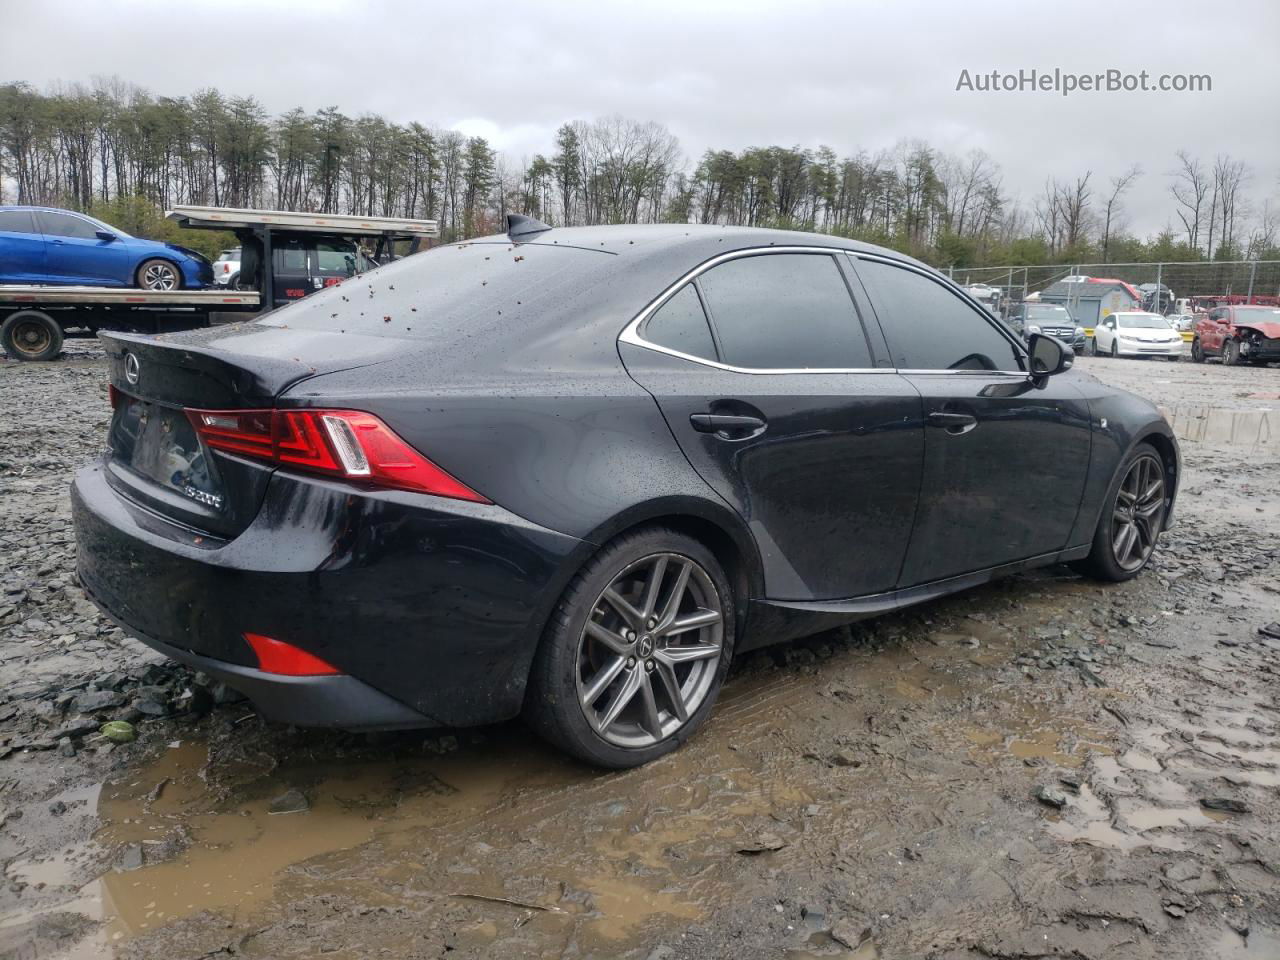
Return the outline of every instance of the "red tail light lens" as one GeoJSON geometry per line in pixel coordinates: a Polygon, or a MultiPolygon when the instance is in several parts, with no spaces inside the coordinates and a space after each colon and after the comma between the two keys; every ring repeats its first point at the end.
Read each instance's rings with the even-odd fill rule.
{"type": "Polygon", "coordinates": [[[229,411],[187,410],[187,416],[207,447],[311,472],[369,484],[378,488],[401,489],[481,503],[491,502],[424,457],[375,416],[356,410],[251,410],[229,411]]]}
{"type": "Polygon", "coordinates": [[[254,651],[259,661],[259,669],[268,673],[287,676],[306,676],[339,675],[341,671],[322,659],[288,643],[258,634],[246,633],[244,637],[254,651]]]}

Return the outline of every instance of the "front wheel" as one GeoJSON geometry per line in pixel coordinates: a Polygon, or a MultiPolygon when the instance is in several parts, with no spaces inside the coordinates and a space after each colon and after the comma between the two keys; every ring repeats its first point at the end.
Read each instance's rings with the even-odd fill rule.
{"type": "Polygon", "coordinates": [[[1099,351],[1096,336],[1089,341],[1089,347],[1088,352],[1090,356],[1099,356],[1099,351]]]}
{"type": "Polygon", "coordinates": [[[175,265],[168,261],[160,259],[152,259],[144,262],[139,266],[135,276],[136,286],[142,289],[164,292],[182,289],[182,278],[181,273],[175,265]]]}
{"type": "Polygon", "coordinates": [[[1194,363],[1205,363],[1205,357],[1202,346],[1198,338],[1192,340],[1191,349],[1191,358],[1194,363]]]}
{"type": "Polygon", "coordinates": [[[1223,347],[1222,360],[1223,364],[1232,366],[1240,364],[1240,346],[1238,342],[1234,340],[1227,340],[1223,347]]]}
{"type": "Polygon", "coordinates": [[[1112,359],[1119,359],[1118,341],[1113,339],[1110,350],[1110,355],[1112,359]]]}
{"type": "Polygon", "coordinates": [[[1154,447],[1145,442],[1135,447],[1123,463],[1118,480],[1109,491],[1096,529],[1091,551],[1087,557],[1072,564],[1077,571],[1100,580],[1116,582],[1131,579],[1144,569],[1153,554],[1164,524],[1167,508],[1165,464],[1154,447]]]}
{"type": "Polygon", "coordinates": [[[719,692],[733,653],[735,616],[733,592],[715,555],[698,541],[668,528],[657,527],[622,536],[605,547],[574,577],[553,614],[534,661],[525,708],[526,719],[543,737],[583,761],[606,768],[633,768],[670,752],[690,737],[705,721],[719,692]]]}

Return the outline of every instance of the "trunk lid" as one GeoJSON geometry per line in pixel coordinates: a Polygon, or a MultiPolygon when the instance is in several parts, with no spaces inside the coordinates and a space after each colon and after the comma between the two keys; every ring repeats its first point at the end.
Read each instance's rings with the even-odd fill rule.
{"type": "Polygon", "coordinates": [[[389,339],[246,324],[160,337],[115,332],[100,334],[107,353],[111,382],[117,397],[108,439],[107,477],[119,493],[180,524],[222,538],[233,537],[249,525],[259,511],[274,466],[210,449],[201,444],[186,413],[188,409],[217,410],[269,409],[284,390],[316,375],[380,363],[396,353],[400,345],[389,339]]]}

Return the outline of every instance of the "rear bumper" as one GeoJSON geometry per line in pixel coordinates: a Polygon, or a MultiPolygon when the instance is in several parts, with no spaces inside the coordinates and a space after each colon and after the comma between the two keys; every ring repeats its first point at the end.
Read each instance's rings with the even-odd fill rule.
{"type": "MultiPolygon", "coordinates": [[[[387,730],[439,726],[441,722],[418,712],[351,676],[282,676],[200,655],[143,635],[137,638],[159,652],[221,681],[244,694],[264,717],[272,721],[306,727],[328,727],[352,730],[387,730]]],[[[103,610],[108,609],[90,590],[89,595],[103,610]]],[[[132,630],[131,626],[122,622],[124,628],[132,630]]]]}
{"type": "Polygon", "coordinates": [[[154,648],[218,677],[251,697],[267,716],[297,724],[351,727],[463,726],[505,719],[519,713],[530,662],[548,615],[589,545],[523,521],[502,508],[405,493],[370,493],[338,483],[274,473],[256,519],[236,537],[226,541],[182,527],[124,497],[108,482],[103,465],[93,465],[78,472],[71,491],[80,578],[90,595],[107,614],[154,648]],[[300,647],[337,667],[346,676],[291,678],[262,673],[243,633],[260,633],[300,647]]]}

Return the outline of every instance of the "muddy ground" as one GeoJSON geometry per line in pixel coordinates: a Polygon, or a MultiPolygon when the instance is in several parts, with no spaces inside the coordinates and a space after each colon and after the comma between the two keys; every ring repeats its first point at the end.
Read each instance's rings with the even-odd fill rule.
{"type": "Polygon", "coordinates": [[[876,958],[1280,958],[1280,641],[1258,630],[1280,618],[1280,435],[1280,371],[1084,358],[1082,368],[1160,402],[1188,439],[1177,521],[1148,572],[1125,586],[1099,586],[1057,567],[752,656],[736,664],[708,728],[678,753],[638,771],[604,774],[568,762],[512,724],[483,730],[363,736],[268,727],[234,694],[159,658],[100,618],[76,587],[66,488],[70,472],[100,447],[109,413],[97,346],[81,342],[60,363],[0,366],[0,957],[383,957],[876,958]],[[106,719],[132,722],[138,739],[116,745],[96,732],[106,719]]]}

